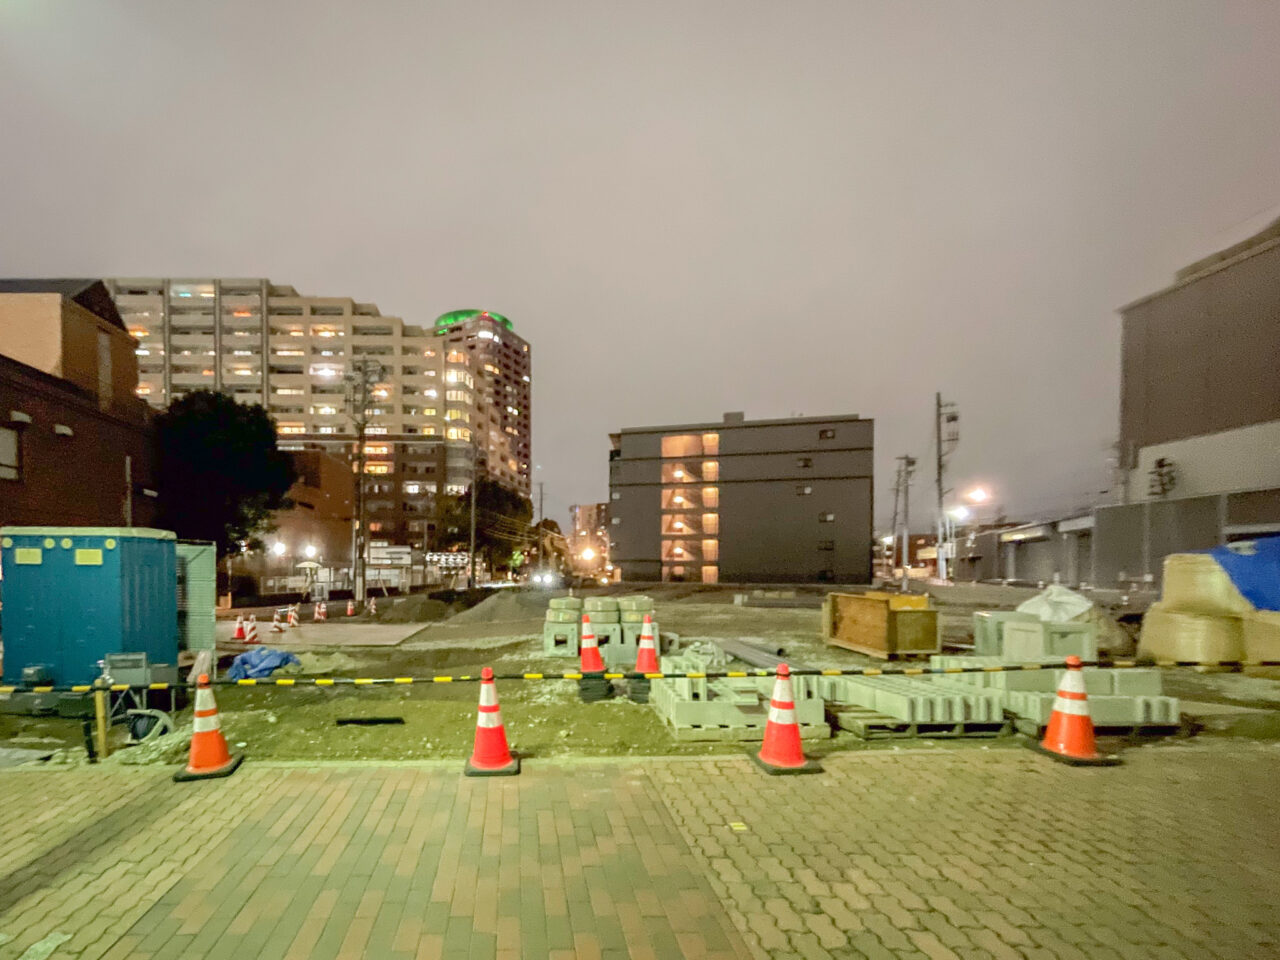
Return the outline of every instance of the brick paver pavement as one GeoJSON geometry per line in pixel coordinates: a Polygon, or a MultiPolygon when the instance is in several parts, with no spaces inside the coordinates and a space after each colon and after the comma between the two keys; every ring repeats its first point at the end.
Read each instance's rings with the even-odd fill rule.
{"type": "Polygon", "coordinates": [[[52,947],[51,958],[504,958],[1021,958],[1051,960],[1145,957],[1244,958],[1280,956],[1280,790],[1280,748],[1219,744],[1134,751],[1121,769],[1073,770],[1017,750],[904,751],[831,757],[820,777],[768,778],[744,759],[553,763],[530,760],[519,778],[466,781],[452,764],[303,767],[247,764],[230,779],[173,785],[168,770],[110,767],[0,772],[0,959],[52,947]]]}

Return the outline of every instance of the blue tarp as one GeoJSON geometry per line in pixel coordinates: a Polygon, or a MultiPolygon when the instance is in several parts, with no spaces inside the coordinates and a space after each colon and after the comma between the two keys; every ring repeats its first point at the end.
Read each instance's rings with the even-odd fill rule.
{"type": "Polygon", "coordinates": [[[1268,537],[1221,546],[1208,551],[1225,571],[1242,595],[1259,610],[1280,611],[1280,537],[1268,537]]]}
{"type": "Polygon", "coordinates": [[[267,648],[260,648],[247,651],[236,656],[226,675],[228,679],[238,680],[243,679],[257,679],[267,677],[275,670],[287,664],[300,664],[298,658],[290,653],[267,648]]]}

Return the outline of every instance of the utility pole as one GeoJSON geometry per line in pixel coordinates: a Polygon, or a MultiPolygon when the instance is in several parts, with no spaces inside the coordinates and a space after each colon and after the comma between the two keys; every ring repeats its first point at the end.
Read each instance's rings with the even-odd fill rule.
{"type": "Polygon", "coordinates": [[[903,593],[907,592],[909,584],[910,530],[909,521],[909,503],[911,478],[916,465],[916,458],[909,455],[903,455],[896,458],[899,462],[899,487],[901,491],[902,515],[903,523],[901,541],[901,552],[902,572],[900,588],[903,593]]]}
{"type": "Polygon", "coordinates": [[[887,569],[885,573],[886,582],[891,579],[897,549],[898,537],[898,524],[900,505],[902,466],[900,462],[897,467],[894,483],[894,502],[890,533],[890,543],[885,545],[881,551],[887,562],[887,569]]]}
{"type": "Polygon", "coordinates": [[[544,508],[544,482],[539,481],[538,486],[539,490],[538,513],[538,538],[539,566],[545,573],[546,561],[544,545],[544,521],[545,517],[544,508]]]}
{"type": "Polygon", "coordinates": [[[945,491],[944,486],[945,460],[958,441],[958,411],[955,403],[950,402],[944,403],[939,391],[935,396],[935,424],[937,535],[937,574],[940,579],[947,579],[948,524],[944,506],[945,491]],[[944,422],[947,430],[944,442],[944,422]]]}
{"type": "Polygon", "coordinates": [[[356,433],[355,465],[356,469],[352,540],[352,566],[353,594],[357,603],[363,605],[366,597],[365,573],[368,542],[364,492],[366,457],[365,443],[370,416],[371,397],[374,387],[386,378],[385,367],[374,358],[367,357],[353,361],[350,371],[344,376],[345,396],[348,412],[356,433]]]}

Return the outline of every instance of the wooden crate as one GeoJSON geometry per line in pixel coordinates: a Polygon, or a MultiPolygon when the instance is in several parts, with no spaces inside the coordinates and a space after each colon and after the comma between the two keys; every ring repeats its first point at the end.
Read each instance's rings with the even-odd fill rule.
{"type": "Polygon", "coordinates": [[[828,644],[886,659],[908,656],[924,656],[941,652],[938,615],[935,609],[920,609],[921,598],[909,595],[875,594],[854,595],[833,593],[827,596],[823,609],[823,635],[828,644]]]}

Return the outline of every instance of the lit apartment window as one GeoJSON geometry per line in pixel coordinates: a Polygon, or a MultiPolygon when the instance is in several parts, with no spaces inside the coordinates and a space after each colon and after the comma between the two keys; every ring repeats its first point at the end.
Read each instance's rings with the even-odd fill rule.
{"type": "Polygon", "coordinates": [[[819,522],[825,523],[834,522],[835,520],[835,514],[832,512],[820,512],[819,517],[819,522]]]}
{"type": "Polygon", "coordinates": [[[806,485],[796,485],[796,494],[800,496],[812,495],[812,486],[806,485]]]}
{"type": "Polygon", "coordinates": [[[450,408],[446,410],[445,419],[449,421],[455,421],[470,422],[469,413],[460,409],[450,408]]]}
{"type": "Polygon", "coordinates": [[[471,437],[471,432],[468,428],[449,427],[446,433],[446,438],[450,440],[455,440],[470,441],[471,437]]]}
{"type": "Polygon", "coordinates": [[[389,446],[385,444],[366,444],[365,449],[366,454],[384,455],[389,453],[389,446]]]}
{"type": "Polygon", "coordinates": [[[704,584],[714,584],[718,583],[718,565],[704,565],[701,569],[701,579],[704,584]]]}
{"type": "Polygon", "coordinates": [[[702,454],[702,445],[701,438],[695,435],[672,435],[661,438],[661,456],[665,458],[684,457],[696,457],[702,454]]]}
{"type": "Polygon", "coordinates": [[[705,461],[702,465],[702,480],[714,482],[719,480],[718,467],[718,461],[705,461]]]}
{"type": "Polygon", "coordinates": [[[718,487],[704,487],[702,497],[704,507],[711,508],[719,508],[718,493],[718,487]]]}
{"type": "Polygon", "coordinates": [[[702,542],[702,559],[708,561],[718,561],[718,540],[712,539],[704,539],[702,542]]]}
{"type": "Polygon", "coordinates": [[[384,462],[367,462],[365,465],[365,474],[384,475],[391,473],[392,464],[384,462]]]}
{"type": "Polygon", "coordinates": [[[384,526],[382,522],[378,521],[374,521],[369,523],[368,527],[370,532],[381,532],[384,526]]]}
{"type": "Polygon", "coordinates": [[[705,513],[702,517],[702,528],[704,533],[709,534],[719,534],[719,517],[717,513],[705,513]]]}
{"type": "Polygon", "coordinates": [[[278,434],[301,434],[305,433],[305,426],[301,423],[278,423],[277,428],[278,434]]]}
{"type": "Polygon", "coordinates": [[[472,398],[470,392],[463,390],[448,390],[446,393],[446,400],[450,402],[461,403],[470,403],[472,398]]]}
{"type": "Polygon", "coordinates": [[[819,430],[818,437],[823,440],[828,439],[835,439],[835,430],[830,428],[819,430]]]}
{"type": "Polygon", "coordinates": [[[446,355],[446,362],[466,365],[468,362],[467,354],[457,351],[452,351],[446,355]]]}
{"type": "Polygon", "coordinates": [[[386,426],[378,425],[369,425],[366,429],[366,435],[384,435],[388,433],[388,429],[386,426]]]}
{"type": "Polygon", "coordinates": [[[319,376],[328,378],[339,376],[342,372],[342,368],[330,365],[311,365],[309,371],[312,376],[319,376]]]}
{"type": "Polygon", "coordinates": [[[311,335],[315,337],[329,338],[342,336],[343,332],[341,329],[329,326],[313,326],[311,329],[311,335]]]}
{"type": "Polygon", "coordinates": [[[617,501],[621,499],[621,492],[617,491],[613,491],[611,494],[611,500],[617,501]]]}
{"type": "Polygon", "coordinates": [[[291,396],[298,395],[302,395],[304,392],[303,388],[281,387],[273,391],[279,395],[287,395],[291,396]]]}
{"type": "Polygon", "coordinates": [[[129,331],[130,335],[137,339],[143,339],[149,336],[150,332],[144,328],[131,328],[129,331]]]}
{"type": "Polygon", "coordinates": [[[703,455],[711,457],[718,456],[719,452],[718,446],[719,436],[717,433],[708,433],[702,435],[702,451],[703,455]]]}
{"type": "Polygon", "coordinates": [[[145,396],[150,395],[152,391],[150,386],[143,384],[139,384],[135,391],[138,396],[145,396]]]}

